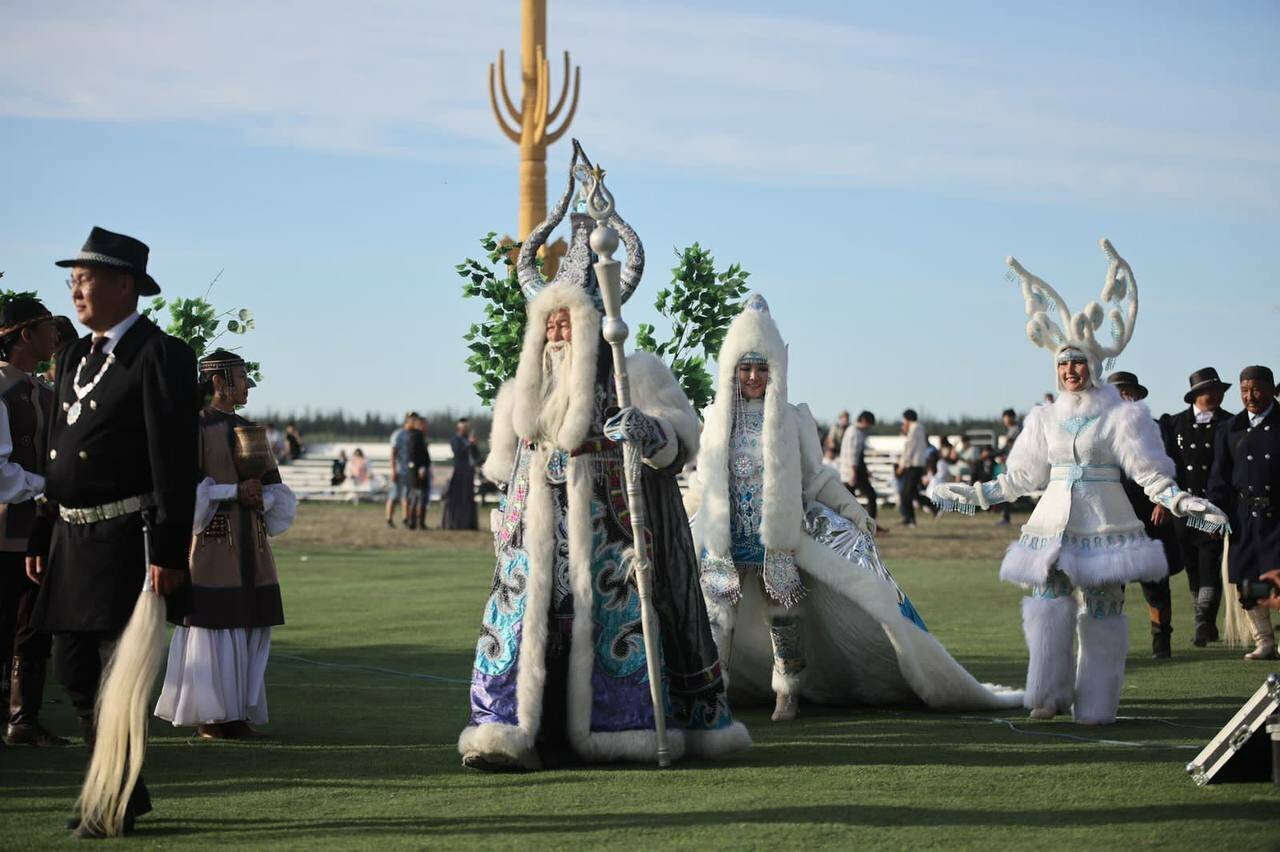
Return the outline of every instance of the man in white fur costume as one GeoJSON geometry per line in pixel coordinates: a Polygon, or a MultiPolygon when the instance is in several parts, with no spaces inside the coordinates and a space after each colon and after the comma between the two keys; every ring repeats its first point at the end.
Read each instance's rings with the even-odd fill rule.
{"type": "MultiPolygon", "coordinates": [[[[465,766],[490,771],[529,769],[575,761],[652,760],[656,754],[656,736],[637,590],[630,574],[632,535],[624,488],[622,441],[638,442],[644,459],[641,476],[654,557],[654,605],[660,625],[667,731],[671,756],[718,757],[750,746],[747,729],[732,719],[697,579],[697,559],[675,476],[697,451],[698,419],[671,371],[651,353],[635,353],[628,358],[633,407],[617,412],[610,351],[601,340],[601,312],[587,239],[593,220],[574,213],[572,244],[554,280],[547,286],[533,263],[534,254],[563,215],[574,192],[572,173],[569,187],[550,219],[532,233],[522,248],[519,270],[528,305],[528,323],[517,373],[497,394],[486,477],[506,484],[505,500],[494,525],[497,562],[492,593],[485,607],[472,678],[470,723],[461,734],[459,748],[465,766]]],[[[634,232],[616,215],[610,220],[628,249],[622,280],[624,299],[638,284],[644,255],[634,232]]]]}
{"type": "Polygon", "coordinates": [[[873,541],[875,525],[832,468],[823,465],[817,427],[807,405],[789,405],[787,398],[787,350],[763,297],[754,293],[731,325],[717,359],[719,374],[716,402],[706,410],[697,473],[685,503],[695,514],[695,540],[702,556],[701,581],[724,671],[731,671],[735,694],[775,695],[774,721],[794,719],[800,699],[831,704],[886,704],[923,702],[933,706],[959,709],[1019,706],[1021,694],[982,686],[947,654],[880,560],[873,541]]]}
{"type": "Polygon", "coordinates": [[[1116,719],[1129,637],[1124,609],[1124,584],[1165,578],[1168,564],[1161,544],[1148,538],[1123,489],[1122,480],[1129,477],[1155,502],[1206,531],[1221,529],[1226,517],[1211,504],[1178,488],[1157,427],[1144,403],[1123,401],[1114,386],[1102,382],[1102,361],[1119,356],[1132,337],[1137,309],[1137,285],[1129,266],[1104,239],[1101,246],[1111,262],[1101,298],[1073,316],[1057,292],[1010,257],[1007,262],[1019,279],[1030,320],[1027,329],[1031,342],[1053,352],[1060,397],[1030,411],[1002,475],[981,485],[943,484],[935,491],[939,507],[967,513],[1038,491],[1044,492],[1018,540],[1010,546],[1001,566],[1000,578],[1029,587],[1032,593],[1023,600],[1023,623],[1030,656],[1026,695],[1032,718],[1047,719],[1071,709],[1078,724],[1109,724],[1116,719]],[[1104,346],[1095,335],[1107,323],[1113,344],[1104,346]],[[1078,634],[1079,663],[1072,646],[1078,634]]]}

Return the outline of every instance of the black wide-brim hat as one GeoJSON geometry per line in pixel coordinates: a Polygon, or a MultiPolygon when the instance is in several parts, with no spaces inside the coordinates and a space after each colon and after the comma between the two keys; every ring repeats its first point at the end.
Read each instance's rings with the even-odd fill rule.
{"type": "Polygon", "coordinates": [[[1133,388],[1137,400],[1145,399],[1148,395],[1148,389],[1139,382],[1135,374],[1125,371],[1114,371],[1107,375],[1107,383],[1118,386],[1125,386],[1133,388]]]}
{"type": "Polygon", "coordinates": [[[131,271],[136,277],[139,296],[154,296],[161,292],[159,285],[146,271],[149,252],[148,246],[135,238],[105,230],[95,226],[77,257],[55,262],[57,267],[99,267],[131,271]]]}
{"type": "Polygon", "coordinates": [[[1190,383],[1190,389],[1184,396],[1184,402],[1190,404],[1194,402],[1196,396],[1217,389],[1224,391],[1231,387],[1230,383],[1222,382],[1215,368],[1205,367],[1192,373],[1189,379],[1190,383]]]}

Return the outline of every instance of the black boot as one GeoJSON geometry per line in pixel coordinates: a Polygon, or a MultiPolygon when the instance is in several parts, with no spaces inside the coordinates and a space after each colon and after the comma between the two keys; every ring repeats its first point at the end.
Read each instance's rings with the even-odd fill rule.
{"type": "Polygon", "coordinates": [[[1149,612],[1152,640],[1152,659],[1166,659],[1171,657],[1171,608],[1161,608],[1149,607],[1149,612]]]}
{"type": "Polygon", "coordinates": [[[1197,647],[1204,647],[1210,643],[1218,641],[1220,637],[1216,625],[1216,621],[1221,602],[1222,590],[1203,585],[1198,591],[1194,604],[1195,620],[1195,631],[1192,643],[1197,647]]]}
{"type": "Polygon", "coordinates": [[[69,746],[69,741],[46,730],[39,724],[38,714],[43,702],[43,695],[46,678],[46,664],[43,659],[33,660],[15,656],[11,664],[9,719],[4,736],[4,742],[8,745],[29,745],[41,747],[69,746]]]}

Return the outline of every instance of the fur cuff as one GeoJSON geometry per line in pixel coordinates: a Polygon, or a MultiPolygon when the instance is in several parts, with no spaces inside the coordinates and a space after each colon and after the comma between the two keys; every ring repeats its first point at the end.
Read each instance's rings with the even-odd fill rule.
{"type": "Polygon", "coordinates": [[[496,755],[506,757],[526,769],[537,769],[541,768],[532,740],[528,733],[519,727],[494,723],[485,723],[464,728],[458,740],[458,752],[464,756],[475,753],[488,757],[496,755]]]}

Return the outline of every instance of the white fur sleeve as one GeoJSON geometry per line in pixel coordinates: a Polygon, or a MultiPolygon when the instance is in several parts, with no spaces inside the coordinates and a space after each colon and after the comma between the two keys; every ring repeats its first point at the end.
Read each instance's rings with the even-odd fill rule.
{"type": "Polygon", "coordinates": [[[655,469],[667,468],[679,459],[687,460],[696,456],[699,442],[699,422],[693,408],[671,370],[654,354],[641,351],[627,357],[627,366],[632,394],[632,404],[646,415],[658,421],[667,437],[667,444],[645,462],[655,469]]]}
{"type": "Polygon", "coordinates": [[[193,529],[193,534],[200,534],[212,520],[221,502],[237,499],[237,484],[219,484],[211,477],[207,477],[197,485],[193,529]]]}
{"type": "Polygon", "coordinates": [[[1154,499],[1175,485],[1175,467],[1165,450],[1159,428],[1146,405],[1140,402],[1126,402],[1114,409],[1109,418],[1112,426],[1110,436],[1117,459],[1126,476],[1139,485],[1150,498],[1154,499]]]}
{"type": "Polygon", "coordinates": [[[1006,471],[997,478],[1004,499],[1011,502],[1024,495],[1041,490],[1047,486],[1051,473],[1045,429],[1046,406],[1042,405],[1031,409],[1024,421],[1023,429],[1009,454],[1006,465],[1006,471]]]}
{"type": "Polygon", "coordinates": [[[297,503],[296,497],[290,488],[282,483],[263,485],[264,520],[268,535],[273,536],[281,535],[291,527],[296,515],[297,503]]]}
{"type": "Polygon", "coordinates": [[[490,450],[482,468],[483,475],[493,483],[506,483],[514,463],[517,439],[512,422],[512,410],[514,395],[514,382],[508,381],[502,385],[495,399],[492,411],[492,422],[489,443],[490,450]]]}
{"type": "Polygon", "coordinates": [[[816,421],[808,405],[802,403],[793,407],[800,441],[803,492],[804,502],[816,500],[830,507],[845,517],[860,523],[865,511],[851,493],[840,481],[837,472],[822,462],[822,449],[818,434],[816,421]]]}

